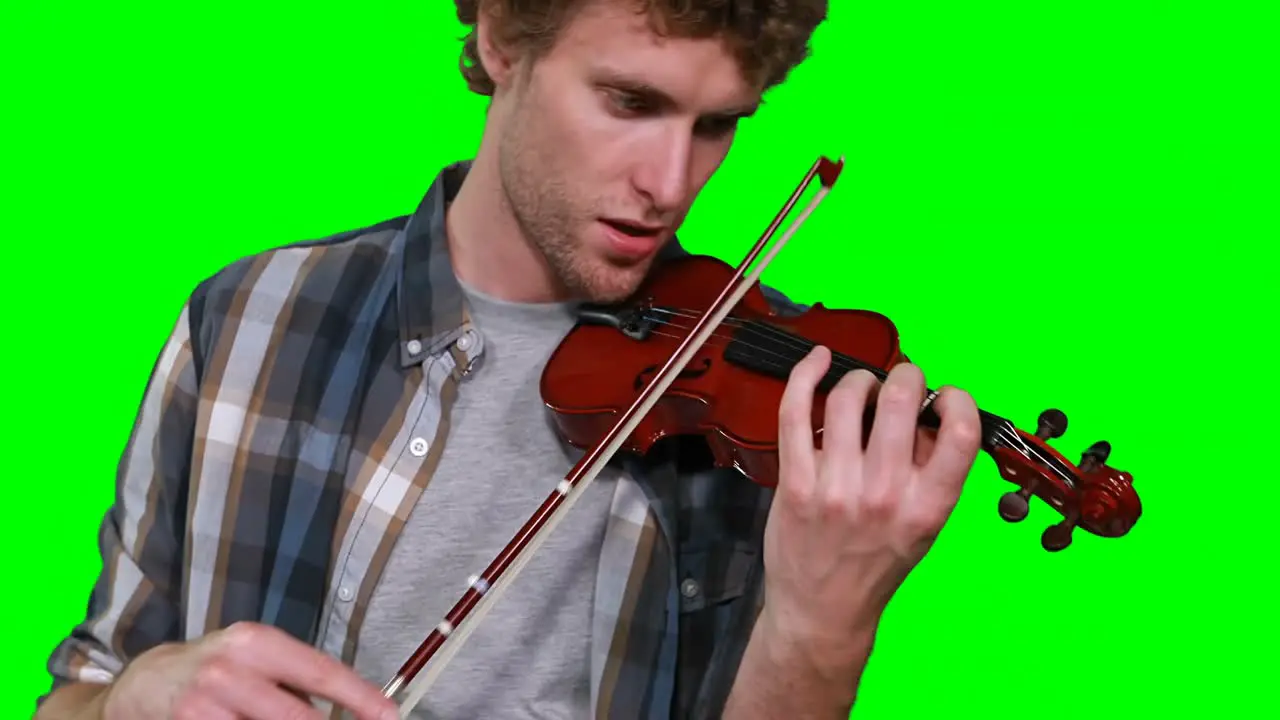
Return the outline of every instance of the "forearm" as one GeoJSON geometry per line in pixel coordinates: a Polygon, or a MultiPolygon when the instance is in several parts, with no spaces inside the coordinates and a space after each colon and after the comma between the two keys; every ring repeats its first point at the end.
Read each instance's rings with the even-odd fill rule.
{"type": "Polygon", "coordinates": [[[868,631],[862,639],[837,645],[818,642],[801,642],[779,629],[762,616],[750,639],[725,708],[725,720],[844,720],[849,717],[864,668],[869,658],[875,631],[868,631]]]}
{"type": "Polygon", "coordinates": [[[60,688],[48,696],[41,705],[33,720],[98,720],[103,717],[103,706],[109,686],[98,684],[77,682],[60,688]]]}

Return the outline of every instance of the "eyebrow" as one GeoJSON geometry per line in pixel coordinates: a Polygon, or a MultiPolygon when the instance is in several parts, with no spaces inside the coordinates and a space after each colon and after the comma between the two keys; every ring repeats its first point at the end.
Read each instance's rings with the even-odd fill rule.
{"type": "MultiPolygon", "coordinates": [[[[660,108],[673,108],[680,104],[666,92],[646,82],[629,77],[619,72],[607,69],[597,70],[597,82],[640,96],[660,108]]],[[[759,109],[762,103],[758,102],[753,104],[728,108],[707,114],[716,117],[743,119],[753,116],[759,109]]]]}

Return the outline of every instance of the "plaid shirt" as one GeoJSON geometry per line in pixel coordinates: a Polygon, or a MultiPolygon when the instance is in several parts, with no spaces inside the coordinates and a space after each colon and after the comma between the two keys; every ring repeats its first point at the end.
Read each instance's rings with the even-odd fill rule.
{"type": "MultiPolygon", "coordinates": [[[[117,495],[100,529],[103,569],[91,594],[86,615],[48,660],[54,689],[69,682],[108,683],[133,658],[160,643],[190,640],[242,620],[273,625],[351,664],[364,611],[393,545],[448,442],[447,412],[461,377],[483,343],[457,342],[473,329],[447,253],[443,212],[469,166],[461,162],[443,170],[414,214],[371,227],[263,252],[234,263],[200,284],[187,301],[153,371],[119,470],[117,495]]],[[[731,471],[716,470],[692,448],[675,446],[651,458],[615,460],[625,472],[614,497],[595,598],[591,667],[596,718],[716,718],[721,712],[762,600],[762,535],[771,494],[731,471]]],[[[769,290],[781,307],[794,307],[769,290]]]]}

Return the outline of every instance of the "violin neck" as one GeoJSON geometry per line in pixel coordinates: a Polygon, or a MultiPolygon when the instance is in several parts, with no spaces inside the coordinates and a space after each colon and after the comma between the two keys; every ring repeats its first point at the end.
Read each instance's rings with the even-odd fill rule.
{"type": "MultiPolygon", "coordinates": [[[[795,366],[815,347],[815,343],[786,329],[756,320],[732,318],[726,325],[733,328],[723,351],[724,361],[748,370],[785,381],[795,366]]],[[[660,329],[689,312],[676,308],[605,305],[584,305],[578,309],[578,320],[580,324],[610,326],[637,340],[643,340],[652,332],[660,329]]],[[[817,386],[820,393],[829,392],[845,374],[855,370],[867,370],[882,381],[887,378],[887,371],[844,354],[833,351],[831,366],[817,386]]],[[[1008,435],[1011,424],[1004,417],[979,409],[979,415],[983,431],[982,446],[989,453],[999,445],[999,439],[1008,435]]],[[[940,427],[940,418],[931,406],[937,394],[930,390],[919,418],[919,426],[935,430],[940,427]]],[[[868,408],[866,427],[870,427],[874,414],[874,402],[868,408]]]]}
{"type": "MultiPolygon", "coordinates": [[[[786,381],[791,371],[815,346],[812,341],[783,329],[757,321],[748,320],[738,324],[725,348],[725,361],[786,381]]],[[[882,368],[865,363],[859,359],[833,351],[831,365],[817,386],[820,393],[828,392],[849,372],[862,369],[870,372],[882,381],[887,378],[888,372],[882,368]]],[[[999,438],[1007,436],[1010,424],[1004,417],[979,409],[980,419],[983,431],[983,448],[989,452],[997,446],[999,438]]],[[[931,406],[937,393],[929,390],[919,418],[919,425],[936,431],[940,426],[940,418],[931,406]]],[[[874,403],[868,407],[868,428],[874,415],[874,403]]]]}
{"type": "MultiPolygon", "coordinates": [[[[1000,444],[999,439],[1007,435],[1010,423],[1007,419],[979,408],[978,412],[982,429],[982,447],[986,452],[991,452],[1000,444]]],[[[936,430],[940,427],[941,419],[933,407],[933,402],[936,397],[936,391],[929,391],[926,397],[926,403],[919,416],[918,425],[929,429],[936,430]]]]}

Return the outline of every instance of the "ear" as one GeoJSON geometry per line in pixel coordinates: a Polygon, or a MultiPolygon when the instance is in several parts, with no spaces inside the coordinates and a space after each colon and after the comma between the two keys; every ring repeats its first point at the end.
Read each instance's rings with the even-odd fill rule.
{"type": "Polygon", "coordinates": [[[494,33],[494,21],[490,10],[484,8],[490,3],[483,3],[478,16],[475,30],[479,60],[498,91],[503,90],[510,86],[518,64],[518,56],[508,47],[503,45],[494,33]]]}

